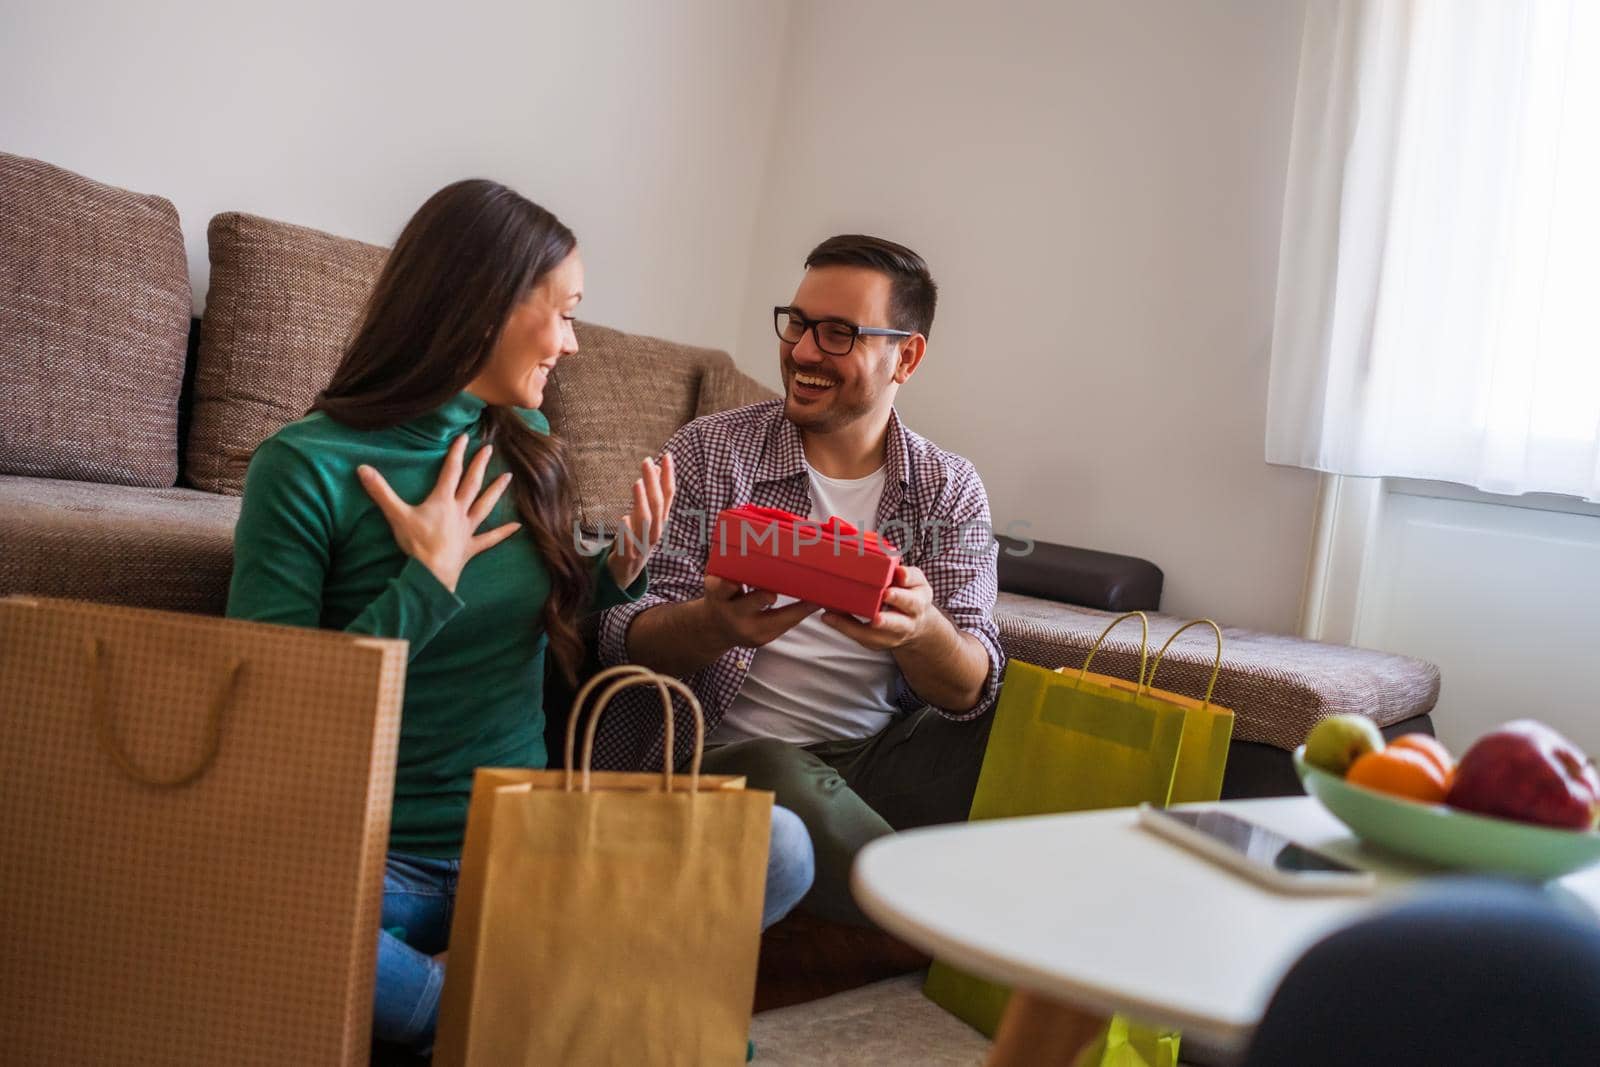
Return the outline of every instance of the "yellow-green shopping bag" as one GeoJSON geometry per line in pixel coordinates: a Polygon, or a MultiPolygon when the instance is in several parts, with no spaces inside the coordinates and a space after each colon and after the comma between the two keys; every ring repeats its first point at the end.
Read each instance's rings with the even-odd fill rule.
{"type": "Polygon", "coordinates": [[[1233,710],[1211,703],[1220,670],[1223,640],[1220,627],[1211,619],[1199,619],[1184,624],[1169,637],[1158,652],[1146,676],[1137,682],[1089,672],[1093,649],[1080,671],[1074,672],[1069,668],[1058,668],[1057,674],[1078,673],[1098,682],[1134,692],[1152,699],[1174,704],[1185,709],[1184,731],[1172,788],[1167,803],[1175,804],[1218,800],[1220,794],[1235,717],[1233,710]],[[1164,659],[1176,639],[1189,629],[1199,626],[1209,626],[1216,640],[1216,654],[1205,695],[1199,699],[1155,688],[1155,680],[1164,659]]]}
{"type": "MultiPolygon", "coordinates": [[[[1204,702],[1149,688],[1156,670],[1146,672],[1148,619],[1135,611],[1112,621],[1096,642],[1080,670],[1054,672],[1014,660],[1009,665],[969,818],[982,819],[1217,798],[1233,714],[1204,702]],[[1138,617],[1143,630],[1138,681],[1131,682],[1088,672],[1094,655],[1115,625],[1138,617]]],[[[926,996],[991,1037],[997,1031],[1010,990],[935,962],[925,986],[926,996]]],[[[1079,1061],[1079,1067],[1169,1067],[1177,1062],[1178,1034],[1155,1031],[1116,1017],[1101,1041],[1079,1061]]],[[[1162,649],[1155,666],[1175,639],[1185,626],[1162,649]]]]}
{"type": "Polygon", "coordinates": [[[1126,1017],[1118,1015],[1111,1018],[1104,1034],[1080,1054],[1074,1067],[1178,1067],[1179,1035],[1176,1031],[1162,1032],[1132,1023],[1126,1017]]]}

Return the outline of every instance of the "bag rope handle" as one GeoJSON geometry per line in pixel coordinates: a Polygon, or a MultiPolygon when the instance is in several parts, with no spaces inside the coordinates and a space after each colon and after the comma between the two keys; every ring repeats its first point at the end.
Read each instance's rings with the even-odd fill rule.
{"type": "MultiPolygon", "coordinates": [[[[566,775],[564,787],[566,791],[572,791],[577,727],[590,694],[606,680],[622,676],[648,676],[649,670],[637,664],[624,664],[604,669],[593,676],[580,688],[572,703],[567,723],[564,748],[564,764],[566,775]]],[[[669,737],[672,728],[670,722],[667,727],[669,737]]]]}
{"type": "Polygon", "coordinates": [[[674,715],[671,692],[679,692],[691,706],[695,731],[694,747],[689,770],[691,795],[697,793],[703,755],[705,732],[703,710],[697,698],[686,684],[675,678],[658,674],[647,677],[636,676],[620,679],[603,692],[596,702],[587,727],[582,755],[583,773],[581,791],[589,793],[593,746],[600,719],[615,695],[633,685],[654,684],[662,699],[664,714],[669,721],[664,737],[663,768],[664,791],[671,792],[673,776],[673,751],[671,747],[672,729],[670,721],[674,715]]]}
{"type": "Polygon", "coordinates": [[[1188,622],[1170,635],[1159,651],[1151,668],[1148,680],[1141,688],[1141,692],[1148,692],[1154,685],[1155,677],[1165,655],[1176,638],[1190,628],[1201,625],[1210,626],[1215,635],[1217,648],[1213,668],[1202,704],[1202,710],[1210,706],[1215,686],[1218,680],[1223,650],[1223,636],[1219,625],[1208,617],[1188,622]]]}
{"type": "Polygon", "coordinates": [[[220,750],[224,715],[236,694],[244,662],[241,657],[234,657],[227,670],[227,678],[212,701],[207,717],[204,751],[192,769],[164,778],[158,777],[140,767],[118,738],[109,709],[108,679],[103,668],[105,656],[104,643],[99,637],[88,637],[85,642],[89,668],[91,694],[90,711],[100,743],[116,765],[127,777],[140,784],[165,789],[179,788],[190,784],[202,777],[214,762],[220,750]]]}
{"type": "Polygon", "coordinates": [[[1145,683],[1145,670],[1148,657],[1148,645],[1149,623],[1147,615],[1141,611],[1131,611],[1120,616],[1107,625],[1090,650],[1079,672],[1078,679],[1080,683],[1084,681],[1094,657],[1106,640],[1111,631],[1123,622],[1133,618],[1139,618],[1142,629],[1138,685],[1142,688],[1145,683]]]}
{"type": "Polygon", "coordinates": [[[616,695],[634,685],[654,685],[661,696],[665,723],[663,753],[663,790],[670,793],[673,779],[674,711],[671,694],[680,693],[689,704],[695,728],[695,744],[690,766],[690,793],[697,792],[703,756],[705,732],[703,708],[693,692],[683,681],[634,665],[620,665],[600,672],[587,682],[574,701],[566,737],[566,766],[564,790],[572,792],[575,769],[572,757],[578,719],[584,710],[584,702],[588,695],[603,682],[614,679],[592,703],[581,756],[582,772],[580,791],[590,793],[593,748],[600,720],[616,695]]]}

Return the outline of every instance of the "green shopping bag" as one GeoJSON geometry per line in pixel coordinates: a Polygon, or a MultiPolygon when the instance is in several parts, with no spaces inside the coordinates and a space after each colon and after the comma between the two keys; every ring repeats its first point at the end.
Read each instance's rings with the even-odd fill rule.
{"type": "Polygon", "coordinates": [[[1146,676],[1141,658],[1141,680],[1136,682],[1088,672],[1094,653],[1092,649],[1082,668],[1075,672],[1068,668],[1058,668],[1058,673],[1080,675],[1107,685],[1132,691],[1144,697],[1176,705],[1185,709],[1184,732],[1168,804],[1213,801],[1219,799],[1235,717],[1233,711],[1211,702],[1220,671],[1223,639],[1220,627],[1211,619],[1199,619],[1184,624],[1169,637],[1158,652],[1146,676]],[[1166,654],[1179,636],[1195,626],[1210,626],[1216,640],[1216,654],[1205,696],[1200,700],[1155,688],[1155,679],[1166,654]]]}
{"type": "Polygon", "coordinates": [[[1113,1016],[1109,1023],[1106,1032],[1078,1057],[1074,1067],[1177,1067],[1179,1046],[1178,1032],[1159,1032],[1130,1023],[1124,1016],[1113,1016]]]}
{"type": "MultiPolygon", "coordinates": [[[[1221,659],[1221,631],[1204,619],[1218,634],[1218,657],[1204,701],[1151,689],[1155,668],[1147,672],[1148,619],[1135,611],[1112,621],[1095,643],[1081,670],[1055,672],[1017,661],[1009,662],[970,815],[973,820],[1197,800],[1218,798],[1234,713],[1209,703],[1221,659]],[[1137,682],[1089,673],[1093,657],[1114,627],[1131,618],[1139,618],[1144,632],[1137,682]]],[[[996,1033],[1011,991],[935,961],[925,985],[925,995],[988,1036],[996,1033]]],[[[1177,1063],[1178,1033],[1150,1030],[1116,1016],[1096,1047],[1099,1051],[1080,1060],[1079,1067],[1160,1067],[1177,1063]]],[[[1173,634],[1156,658],[1155,669],[1172,643],[1192,622],[1173,634]]]]}
{"type": "Polygon", "coordinates": [[[1136,805],[1145,801],[1165,806],[1171,793],[1183,736],[1185,710],[1178,706],[1142,698],[1139,693],[1073,674],[1062,674],[1013,660],[1008,667],[969,816],[973,820],[1136,805]]]}

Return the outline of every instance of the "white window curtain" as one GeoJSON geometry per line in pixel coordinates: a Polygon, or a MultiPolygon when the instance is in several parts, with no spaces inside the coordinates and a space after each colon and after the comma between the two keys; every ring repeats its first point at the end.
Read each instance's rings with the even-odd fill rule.
{"type": "Polygon", "coordinates": [[[1600,0],[1313,0],[1308,8],[1291,146],[1272,350],[1266,451],[1268,461],[1355,476],[1399,476],[1461,483],[1495,493],[1550,492],[1600,501],[1600,0]]]}

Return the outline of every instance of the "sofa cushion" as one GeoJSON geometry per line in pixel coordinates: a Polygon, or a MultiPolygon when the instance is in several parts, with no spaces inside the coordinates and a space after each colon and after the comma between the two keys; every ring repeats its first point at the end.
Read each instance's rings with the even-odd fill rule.
{"type": "Polygon", "coordinates": [[[725,357],[712,362],[707,368],[701,383],[695,414],[699,417],[758,403],[778,397],[778,393],[738,369],[730,358],[725,357]]]}
{"type": "Polygon", "coordinates": [[[333,375],[387,254],[385,248],[243,213],[215,215],[207,229],[212,271],[195,374],[193,408],[184,471],[186,483],[198,489],[236,495],[241,493],[248,462],[260,443],[284,425],[303,415],[333,375]]]}
{"type": "Polygon", "coordinates": [[[36,478],[0,476],[0,595],[23,593],[159,609],[215,614],[224,612],[232,562],[232,533],[239,510],[239,499],[180,488],[145,489],[36,478]]]}
{"type": "MultiPolygon", "coordinates": [[[[1312,642],[1299,638],[1224,627],[1224,656],[1213,700],[1235,712],[1234,740],[1266,743],[1288,751],[1300,745],[1315,722],[1337,713],[1361,713],[1383,727],[1429,712],[1438,700],[1440,677],[1437,667],[1422,660],[1365,649],[1312,642]]],[[[995,612],[1006,656],[1048,668],[1081,667],[1090,647],[1116,614],[1003,592],[995,612]]],[[[1159,688],[1198,698],[1203,697],[1215,656],[1215,641],[1209,629],[1195,628],[1177,640],[1163,663],[1155,683],[1159,688]]],[[[1130,679],[1139,672],[1138,626],[1131,622],[1112,632],[1092,663],[1093,671],[1130,679]]],[[[1183,621],[1171,616],[1149,613],[1151,657],[1183,621]]]]}
{"type": "MultiPolygon", "coordinates": [[[[211,286],[202,326],[184,480],[195,488],[238,495],[250,457],[262,440],[303,413],[331,378],[388,252],[384,248],[242,213],[216,215],[208,229],[212,267],[211,286]]],[[[580,352],[562,361],[551,379],[542,410],[568,445],[582,523],[592,529],[626,511],[639,460],[657,452],[674,430],[693,417],[764,399],[772,393],[739,372],[725,353],[579,323],[580,352]]]]}
{"type": "Polygon", "coordinates": [[[165,199],[108,186],[43,162],[0,153],[0,473],[139,486],[171,486],[176,479],[178,407],[184,371],[191,299],[183,237],[175,207],[165,199]]]}
{"type": "Polygon", "coordinates": [[[706,400],[729,406],[747,396],[761,400],[763,389],[738,371],[726,353],[623,332],[587,323],[577,324],[578,352],[561,360],[549,379],[542,409],[551,422],[552,431],[565,441],[575,483],[580,523],[592,531],[603,524],[610,530],[631,506],[631,488],[643,458],[656,455],[674,431],[693,418],[722,408],[702,409],[702,384],[712,379],[716,389],[706,400]]]}

